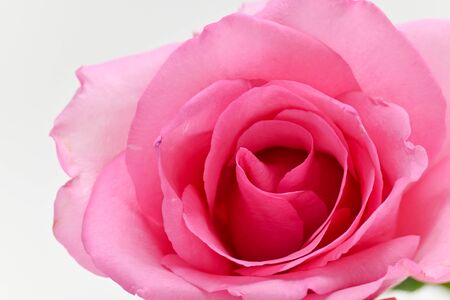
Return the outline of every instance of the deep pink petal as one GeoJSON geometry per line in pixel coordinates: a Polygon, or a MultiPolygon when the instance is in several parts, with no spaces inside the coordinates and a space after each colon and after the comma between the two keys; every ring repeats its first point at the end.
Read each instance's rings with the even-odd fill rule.
{"type": "Polygon", "coordinates": [[[93,265],[85,251],[81,241],[81,223],[94,181],[101,169],[116,155],[125,149],[127,137],[138,99],[153,76],[167,57],[177,46],[171,45],[147,53],[124,58],[98,65],[85,67],[78,70],[77,75],[81,83],[80,88],[70,103],[58,117],[50,134],[55,140],[60,162],[65,171],[74,178],[61,189],[57,196],[54,215],[54,233],[56,237],[68,250],[73,257],[82,265],[93,272],[100,273],[93,265]]]}
{"type": "Polygon", "coordinates": [[[268,148],[275,147],[289,148],[303,150],[307,152],[312,151],[313,138],[307,130],[300,126],[294,123],[282,120],[263,120],[257,122],[244,131],[241,136],[240,136],[236,146],[237,150],[242,147],[247,149],[254,153],[268,148]]]}
{"type": "Polygon", "coordinates": [[[282,110],[289,108],[295,108],[303,106],[308,109],[312,110],[315,108],[307,102],[299,99],[294,95],[285,89],[272,86],[257,87],[244,94],[235,101],[229,105],[219,118],[214,130],[211,142],[211,148],[205,163],[204,178],[206,195],[210,209],[214,207],[215,198],[222,170],[234,153],[240,135],[255,123],[262,120],[272,118],[282,110]]]}
{"type": "Polygon", "coordinates": [[[399,28],[420,53],[425,60],[427,64],[438,83],[447,101],[446,120],[447,131],[444,146],[439,157],[434,161],[438,161],[443,157],[447,156],[450,152],[450,71],[450,20],[424,20],[422,21],[417,21],[400,25],[399,28]]]}
{"type": "Polygon", "coordinates": [[[405,108],[411,119],[412,133],[411,138],[412,142],[424,146],[431,157],[435,156],[440,149],[445,135],[445,100],[439,87],[421,56],[375,5],[368,1],[326,0],[273,0],[257,15],[263,18],[271,20],[309,34],[321,41],[342,56],[352,69],[363,91],[375,97],[381,97],[389,101],[396,103],[405,108]]]}
{"type": "Polygon", "coordinates": [[[164,195],[164,199],[162,205],[162,211],[164,223],[164,229],[176,253],[189,264],[198,269],[221,274],[227,274],[230,270],[230,264],[228,260],[214,251],[206,244],[190,231],[189,227],[187,227],[183,217],[184,212],[183,201],[192,202],[191,198],[196,197],[195,190],[188,186],[180,198],[169,185],[162,172],[161,185],[164,195]]]}
{"type": "Polygon", "coordinates": [[[145,299],[164,298],[195,299],[206,299],[208,295],[161,266],[160,261],[163,255],[171,252],[170,244],[160,228],[154,224],[150,224],[141,214],[136,201],[134,187],[126,168],[124,155],[120,155],[104,169],[96,182],[86,213],[83,225],[83,241],[87,251],[92,258],[98,268],[132,294],[136,293],[145,299]]]}
{"type": "Polygon", "coordinates": [[[197,93],[217,80],[226,79],[244,79],[257,80],[288,79],[303,82],[319,89],[325,93],[334,96],[359,88],[347,64],[330,49],[309,36],[278,24],[244,15],[230,15],[217,23],[210,25],[198,36],[185,43],[171,56],[147,89],[140,101],[129,137],[127,155],[127,163],[132,177],[137,186],[137,196],[145,211],[149,213],[157,207],[162,196],[158,181],[158,175],[153,145],[164,123],[173,117],[182,105],[197,93]]]}
{"type": "Polygon", "coordinates": [[[303,228],[304,224],[291,204],[285,199],[281,198],[277,199],[276,195],[271,197],[254,186],[247,177],[241,163],[253,155],[248,150],[241,148],[236,157],[236,175],[239,188],[239,192],[229,205],[231,206],[230,221],[230,233],[233,246],[239,258],[254,261],[258,261],[279,258],[294,252],[299,249],[303,240],[303,228]]]}
{"type": "Polygon", "coordinates": [[[337,199],[341,188],[343,176],[343,170],[333,157],[317,152],[313,152],[302,164],[286,173],[279,183],[278,190],[282,192],[301,190],[310,190],[315,192],[330,208],[333,207],[337,199]]]}
{"type": "MultiPolygon", "coordinates": [[[[239,272],[245,274],[250,274],[267,275],[287,270],[328,251],[338,246],[353,235],[360,225],[360,221],[368,214],[372,213],[378,206],[381,201],[381,191],[382,186],[381,181],[381,172],[377,154],[374,146],[358,116],[357,112],[351,107],[341,102],[329,98],[315,90],[298,83],[283,81],[274,81],[269,84],[272,85],[281,86],[288,89],[301,99],[307,99],[313,106],[318,108],[345,134],[353,164],[356,176],[360,183],[360,203],[352,203],[351,200],[355,198],[354,192],[350,191],[349,197],[345,197],[344,190],[341,190],[342,200],[337,202],[328,220],[324,225],[324,231],[332,227],[329,222],[337,208],[349,207],[353,210],[357,209],[352,224],[340,235],[335,237],[336,231],[331,231],[326,239],[330,239],[330,243],[304,256],[287,263],[271,266],[256,267],[245,270],[240,269],[239,272]]],[[[323,233],[315,238],[313,245],[319,241],[324,237],[323,233]]],[[[322,261],[322,265],[331,259],[326,255],[322,261]]],[[[392,226],[390,231],[393,232],[392,226]]]]}

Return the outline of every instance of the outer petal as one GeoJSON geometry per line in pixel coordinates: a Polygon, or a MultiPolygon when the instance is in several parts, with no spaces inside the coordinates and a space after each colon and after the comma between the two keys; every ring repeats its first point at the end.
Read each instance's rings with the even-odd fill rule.
{"type": "Polygon", "coordinates": [[[252,1],[244,3],[242,5],[239,10],[239,12],[240,12],[252,15],[257,13],[259,12],[267,5],[268,1],[269,0],[255,0],[257,1],[252,1]]]}
{"type": "Polygon", "coordinates": [[[127,172],[123,153],[115,159],[103,170],[96,183],[86,213],[83,226],[83,240],[87,251],[94,261],[97,267],[131,293],[136,294],[146,299],[206,299],[208,295],[162,267],[159,262],[163,255],[170,252],[170,244],[161,229],[149,223],[141,214],[136,202],[133,184],[127,172]]]}
{"type": "Polygon", "coordinates": [[[415,259],[420,269],[412,267],[411,272],[420,280],[435,282],[446,282],[450,281],[450,183],[450,156],[449,156],[427,171],[423,178],[412,187],[404,196],[400,209],[400,213],[398,218],[399,234],[409,233],[421,235],[421,242],[415,259]]]}
{"type": "MultiPolygon", "coordinates": [[[[419,239],[417,236],[404,236],[353,254],[320,268],[304,271],[290,272],[285,274],[268,277],[236,276],[223,276],[206,274],[188,267],[181,261],[174,256],[166,256],[162,262],[175,273],[197,286],[210,292],[228,290],[231,294],[240,296],[244,299],[256,299],[260,300],[279,299],[293,300],[302,299],[310,292],[323,296],[315,299],[323,299],[332,293],[352,287],[358,286],[358,298],[350,298],[342,297],[333,299],[367,299],[381,292],[380,287],[388,288],[383,283],[387,282],[391,284],[403,279],[407,275],[402,262],[406,259],[411,258],[415,253],[419,239]],[[400,270],[391,271],[391,266],[400,270]]],[[[341,295],[349,296],[348,292],[341,295]]]]}
{"type": "Polygon", "coordinates": [[[70,103],[57,118],[50,134],[55,140],[61,165],[68,174],[73,177],[85,172],[98,172],[113,158],[125,148],[132,119],[135,113],[137,102],[152,78],[169,55],[175,49],[177,45],[169,45],[153,51],[112,61],[107,63],[79,68],[77,75],[81,86],[70,103]]]}
{"type": "Polygon", "coordinates": [[[412,129],[411,141],[425,147],[431,158],[440,150],[445,134],[445,100],[440,89],[424,61],[419,54],[406,39],[391,23],[377,7],[368,1],[336,0],[272,0],[258,16],[265,18],[310,34],[323,42],[343,57],[352,69],[363,91],[367,92],[372,96],[377,96],[398,104],[406,109],[410,117],[412,129]]]}
{"type": "Polygon", "coordinates": [[[54,205],[54,216],[53,231],[56,238],[68,251],[76,260],[79,264],[90,271],[99,275],[104,275],[94,265],[90,257],[85,251],[84,247],[81,240],[81,232],[83,217],[95,178],[87,176],[74,178],[65,184],[58,192],[56,201],[54,205]]]}
{"type": "Polygon", "coordinates": [[[50,135],[55,139],[60,162],[65,171],[74,178],[59,190],[55,204],[54,221],[54,233],[56,237],[68,250],[73,257],[82,265],[93,272],[100,273],[93,265],[81,242],[81,223],[91,190],[97,175],[106,163],[125,148],[128,132],[138,99],[147,84],[169,54],[174,50],[175,46],[167,46],[151,52],[120,59],[104,64],[80,68],[77,73],[81,86],[69,105],[64,110],[56,120],[50,135]]]}
{"type": "Polygon", "coordinates": [[[420,53],[427,63],[434,76],[438,82],[447,101],[446,119],[447,133],[443,149],[441,152],[440,158],[449,154],[450,152],[450,66],[450,20],[429,20],[427,21],[418,21],[401,25],[399,28],[420,53]]]}
{"type": "Polygon", "coordinates": [[[344,61],[331,50],[313,38],[278,24],[244,15],[231,15],[208,27],[198,36],[183,44],[169,59],[147,89],[140,101],[130,134],[127,153],[127,162],[131,175],[136,183],[138,199],[147,213],[160,207],[162,196],[158,180],[156,158],[153,148],[153,144],[165,122],[172,118],[182,105],[200,91],[214,82],[223,79],[254,79],[258,80],[289,79],[304,82],[330,95],[336,95],[359,88],[350,70],[344,61]]]}

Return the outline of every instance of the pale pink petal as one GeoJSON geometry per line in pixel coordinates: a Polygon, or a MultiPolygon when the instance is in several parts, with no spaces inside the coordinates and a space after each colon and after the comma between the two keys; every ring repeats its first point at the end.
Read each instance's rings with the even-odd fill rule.
{"type": "Polygon", "coordinates": [[[245,13],[251,15],[253,15],[257,13],[263,9],[266,5],[268,1],[269,0],[254,0],[252,1],[246,2],[242,4],[239,10],[239,12],[245,13]]]}
{"type": "Polygon", "coordinates": [[[343,169],[334,158],[316,151],[310,155],[306,161],[302,164],[286,173],[279,183],[278,191],[283,192],[299,190],[307,190],[314,191],[331,209],[338,198],[343,179],[343,169]]]}
{"type": "Polygon", "coordinates": [[[53,232],[57,240],[65,247],[72,257],[82,266],[90,271],[99,275],[103,275],[101,271],[97,269],[93,263],[91,258],[85,251],[81,237],[81,232],[83,217],[91,192],[95,179],[91,176],[78,176],[65,184],[58,192],[54,206],[54,215],[53,232]]]}
{"type": "Polygon", "coordinates": [[[368,92],[370,96],[379,97],[398,104],[407,110],[411,120],[412,131],[411,138],[412,142],[424,146],[431,157],[435,156],[441,147],[445,134],[445,100],[439,87],[421,56],[375,5],[368,1],[326,0],[273,0],[257,15],[262,18],[271,20],[309,34],[321,41],[339,54],[349,64],[363,91],[368,92]]]}
{"type": "Polygon", "coordinates": [[[332,51],[321,43],[307,35],[278,24],[245,15],[230,15],[217,23],[210,25],[198,36],[186,42],[171,56],[158,73],[140,100],[128,141],[127,162],[131,175],[137,187],[137,196],[145,211],[150,212],[159,207],[162,196],[158,181],[158,174],[153,145],[164,123],[173,118],[180,107],[196,94],[217,80],[226,79],[244,79],[257,80],[288,79],[303,82],[319,89],[325,93],[334,96],[359,88],[347,64],[332,51]]]}
{"type": "Polygon", "coordinates": [[[420,236],[421,240],[417,254],[414,259],[417,263],[420,269],[416,270],[412,270],[414,276],[421,280],[433,282],[445,282],[450,281],[450,180],[450,157],[447,157],[425,173],[424,177],[411,188],[404,196],[399,211],[397,221],[399,233],[416,234],[420,236]]]}
{"type": "Polygon", "coordinates": [[[439,84],[447,101],[446,120],[447,130],[446,139],[442,150],[439,157],[435,161],[439,160],[450,153],[450,66],[450,20],[424,20],[422,21],[417,21],[400,25],[399,28],[420,53],[425,60],[432,73],[439,84]]]}
{"type": "Polygon", "coordinates": [[[65,171],[74,178],[61,189],[57,196],[54,215],[54,233],[57,239],[67,248],[70,253],[81,265],[94,272],[99,273],[94,267],[81,242],[81,224],[85,209],[96,177],[102,168],[116,155],[125,149],[127,137],[138,99],[152,77],[167,57],[177,46],[171,45],[147,53],[124,58],[103,64],[85,67],[78,70],[77,75],[81,83],[80,88],[70,103],[56,120],[50,135],[55,139],[60,162],[65,171]]]}
{"type": "MultiPolygon", "coordinates": [[[[269,264],[274,264],[298,257],[298,253],[297,252],[282,258],[263,261],[248,261],[235,258],[221,239],[221,237],[212,223],[208,211],[198,193],[191,187],[187,187],[183,199],[183,217],[189,230],[193,233],[213,250],[222,256],[242,266],[258,266],[269,264]]],[[[294,201],[298,198],[301,199],[303,195],[308,196],[308,193],[301,192],[280,194],[277,196],[290,202],[294,201]]],[[[277,200],[276,195],[265,192],[259,192],[264,194],[269,200],[277,200]]],[[[310,248],[305,250],[310,252],[311,248],[310,248]]]]}
{"type": "Polygon", "coordinates": [[[241,296],[245,299],[281,299],[294,300],[303,299],[309,291],[316,294],[324,296],[351,287],[360,286],[358,293],[363,299],[378,293],[377,289],[380,285],[373,287],[369,283],[387,279],[390,283],[397,282],[405,277],[405,272],[401,271],[402,266],[401,262],[412,257],[415,253],[419,240],[418,236],[407,236],[392,240],[344,257],[321,268],[316,268],[306,271],[295,271],[269,277],[235,276],[224,276],[208,274],[191,268],[173,255],[166,256],[162,263],[175,273],[201,289],[211,292],[227,290],[233,295],[241,296]],[[390,271],[394,267],[395,271],[390,271]]]}
{"type": "MultiPolygon", "coordinates": [[[[404,268],[402,264],[405,260],[401,260],[400,262],[392,266],[389,266],[386,274],[382,277],[376,280],[371,282],[353,286],[324,295],[315,295],[304,299],[307,300],[319,300],[325,297],[330,300],[351,299],[374,299],[381,294],[381,293],[398,284],[402,281],[408,276],[408,272],[406,268],[404,268]]],[[[380,300],[396,300],[396,298],[384,298],[380,300]]]]}
{"type": "Polygon", "coordinates": [[[124,155],[120,155],[109,164],[102,172],[96,182],[86,213],[83,226],[83,241],[87,251],[98,268],[132,294],[137,294],[145,299],[165,298],[192,299],[206,299],[208,295],[161,266],[160,261],[164,254],[172,253],[170,244],[160,228],[154,224],[150,224],[141,214],[136,201],[133,184],[128,174],[125,163],[124,155]]]}
{"type": "Polygon", "coordinates": [[[238,163],[243,169],[249,181],[254,185],[260,189],[267,191],[274,191],[284,170],[278,167],[268,165],[256,157],[249,149],[241,147],[236,154],[236,159],[238,163]]]}
{"type": "Polygon", "coordinates": [[[276,116],[275,119],[288,121],[299,125],[307,130],[312,136],[314,144],[314,149],[334,157],[339,164],[343,167],[347,164],[348,153],[347,152],[347,146],[344,137],[339,129],[333,124],[314,112],[300,109],[285,109],[276,116]]]}
{"type": "Polygon", "coordinates": [[[259,153],[260,159],[265,157],[264,163],[252,156],[247,155],[246,160],[242,161],[246,173],[252,183],[264,190],[269,191],[278,191],[280,179],[293,167],[292,162],[296,165],[304,160],[307,160],[313,150],[313,143],[311,134],[306,130],[297,124],[285,121],[277,120],[264,120],[255,123],[239,136],[236,153],[240,148],[244,148],[254,153],[259,153]]]}
{"type": "Polygon", "coordinates": [[[51,134],[56,143],[60,160],[63,167],[70,176],[74,177],[83,172],[99,172],[112,158],[125,149],[129,130],[136,108],[137,102],[154,75],[170,54],[175,50],[178,45],[169,45],[150,52],[123,58],[102,64],[83,67],[76,72],[81,85],[75,96],[55,121],[51,134]]]}

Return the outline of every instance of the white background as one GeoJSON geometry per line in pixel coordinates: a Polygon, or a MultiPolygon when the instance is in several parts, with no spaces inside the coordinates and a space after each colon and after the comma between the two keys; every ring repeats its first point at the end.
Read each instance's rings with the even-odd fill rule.
{"type": "MultiPolygon", "coordinates": [[[[121,0],[0,0],[0,300],[59,299],[67,300],[96,299],[137,299],[123,291],[118,285],[109,280],[94,276],[77,265],[52,236],[52,206],[57,189],[68,179],[59,167],[52,142],[48,135],[53,120],[69,100],[79,84],[72,73],[82,64],[98,63],[116,57],[147,50],[163,44],[188,38],[193,31],[237,9],[243,0],[121,0]]],[[[449,0],[385,0],[376,2],[395,22],[432,17],[450,18],[449,0]]],[[[431,288],[423,290],[415,299],[450,299],[431,288]]],[[[398,299],[411,299],[406,295],[398,299]]]]}

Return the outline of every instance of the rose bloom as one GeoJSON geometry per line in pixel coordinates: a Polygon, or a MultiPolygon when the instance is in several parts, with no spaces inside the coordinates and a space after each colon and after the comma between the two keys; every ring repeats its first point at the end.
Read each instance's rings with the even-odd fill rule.
{"type": "Polygon", "coordinates": [[[58,193],[55,205],[54,234],[80,264],[94,273],[111,278],[129,292],[146,299],[371,299],[409,276],[423,281],[437,283],[450,281],[450,144],[448,103],[450,95],[450,21],[424,21],[394,26],[376,6],[366,1],[334,0],[274,0],[245,6],[240,11],[206,27],[201,33],[182,43],[163,47],[149,52],[79,69],[80,89],[58,118],[52,131],[61,165],[72,178],[58,193]]]}

